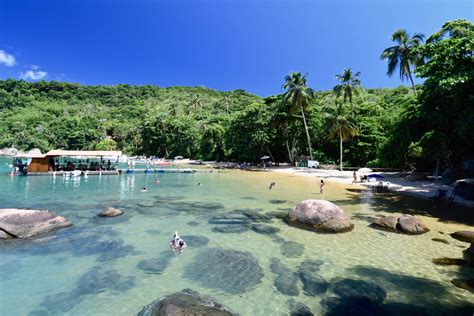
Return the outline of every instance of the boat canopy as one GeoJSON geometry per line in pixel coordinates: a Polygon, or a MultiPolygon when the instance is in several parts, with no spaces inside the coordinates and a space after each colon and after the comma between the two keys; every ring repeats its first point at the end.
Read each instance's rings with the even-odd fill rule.
{"type": "Polygon", "coordinates": [[[36,153],[21,153],[14,156],[16,158],[45,158],[46,156],[46,154],[36,153]]]}
{"type": "Polygon", "coordinates": [[[71,156],[93,156],[97,157],[108,156],[122,156],[122,151],[92,151],[70,150],[52,150],[45,154],[47,155],[44,156],[64,156],[62,157],[71,156]]]}

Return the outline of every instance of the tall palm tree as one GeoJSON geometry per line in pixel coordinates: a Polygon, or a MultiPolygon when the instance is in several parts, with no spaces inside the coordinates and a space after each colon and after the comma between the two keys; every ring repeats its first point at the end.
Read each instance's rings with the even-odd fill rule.
{"type": "Polygon", "coordinates": [[[380,58],[388,61],[388,68],[387,73],[390,77],[399,65],[399,74],[401,80],[408,79],[410,80],[414,92],[416,95],[416,88],[411,73],[411,67],[415,68],[422,63],[422,59],[416,51],[416,48],[422,45],[425,36],[420,33],[416,33],[411,37],[404,29],[399,29],[392,34],[392,41],[397,42],[398,45],[386,48],[381,55],[380,58]]]}
{"type": "Polygon", "coordinates": [[[351,110],[354,111],[353,103],[352,101],[353,95],[358,95],[358,90],[360,87],[361,82],[359,78],[360,72],[353,74],[351,69],[349,68],[344,70],[342,75],[336,75],[336,77],[341,83],[335,86],[333,90],[339,98],[342,94],[344,103],[348,99],[351,106],[351,110]]]}
{"type": "Polygon", "coordinates": [[[313,158],[310,137],[305,115],[305,109],[307,109],[309,102],[313,97],[314,93],[312,89],[307,86],[307,74],[303,75],[299,72],[292,72],[285,77],[285,82],[282,87],[285,91],[284,96],[285,101],[290,103],[291,108],[290,111],[295,111],[298,109],[301,113],[302,118],[304,125],[307,138],[308,148],[311,161],[313,158]]]}
{"type": "Polygon", "coordinates": [[[328,112],[325,114],[328,126],[328,136],[330,139],[339,138],[340,142],[340,170],[343,171],[343,142],[354,136],[358,135],[358,130],[353,117],[346,114],[345,109],[343,103],[336,100],[335,108],[330,108],[328,112]]]}

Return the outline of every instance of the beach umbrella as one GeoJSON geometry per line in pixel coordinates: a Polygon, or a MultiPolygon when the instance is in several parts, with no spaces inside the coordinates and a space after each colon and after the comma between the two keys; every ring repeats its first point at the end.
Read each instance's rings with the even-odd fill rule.
{"type": "Polygon", "coordinates": [[[177,156],[173,158],[177,160],[179,159],[183,159],[185,157],[181,156],[177,156]]]}
{"type": "Polygon", "coordinates": [[[371,174],[366,177],[370,178],[385,178],[381,175],[377,174],[371,174]]]}
{"type": "Polygon", "coordinates": [[[267,160],[271,158],[270,156],[266,155],[260,158],[262,160],[267,160]]]}
{"type": "Polygon", "coordinates": [[[358,172],[367,173],[372,172],[372,169],[368,168],[364,168],[366,167],[362,168],[361,168],[356,171],[358,172]]]}

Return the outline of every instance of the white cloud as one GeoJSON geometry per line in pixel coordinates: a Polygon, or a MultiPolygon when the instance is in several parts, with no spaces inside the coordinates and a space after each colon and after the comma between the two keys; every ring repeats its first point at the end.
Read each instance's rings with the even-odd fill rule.
{"type": "Polygon", "coordinates": [[[40,80],[46,78],[48,75],[48,73],[44,71],[40,71],[28,70],[28,71],[20,73],[20,79],[27,80],[40,80]]]}
{"type": "Polygon", "coordinates": [[[29,67],[33,70],[38,70],[40,67],[36,65],[33,64],[29,67]]]}
{"type": "Polygon", "coordinates": [[[10,67],[15,65],[15,58],[13,55],[9,54],[6,52],[2,50],[0,50],[0,64],[5,64],[5,65],[10,67]]]}

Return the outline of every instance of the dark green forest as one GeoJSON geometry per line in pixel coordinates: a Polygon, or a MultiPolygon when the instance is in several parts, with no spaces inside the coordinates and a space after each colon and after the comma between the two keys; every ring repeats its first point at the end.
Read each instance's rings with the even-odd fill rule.
{"type": "Polygon", "coordinates": [[[120,149],[131,155],[151,155],[163,157],[183,156],[203,160],[257,161],[263,155],[269,155],[277,162],[293,162],[303,155],[310,155],[324,163],[339,163],[343,159],[344,166],[375,166],[431,170],[438,160],[447,168],[461,168],[463,161],[474,158],[474,25],[464,19],[447,23],[436,33],[421,42],[423,38],[395,32],[392,39],[400,45],[389,48],[382,53],[381,58],[388,61],[388,74],[399,71],[401,79],[411,79],[412,74],[425,80],[422,85],[395,88],[367,89],[363,87],[363,75],[347,69],[337,79],[341,82],[331,91],[314,91],[306,86],[306,75],[292,73],[282,80],[282,94],[262,98],[242,90],[223,92],[201,87],[180,87],[134,86],[123,84],[115,86],[87,86],[74,83],[52,81],[30,82],[11,79],[0,81],[0,148],[15,147],[24,150],[36,148],[46,151],[54,148],[71,149],[120,149]]]}

